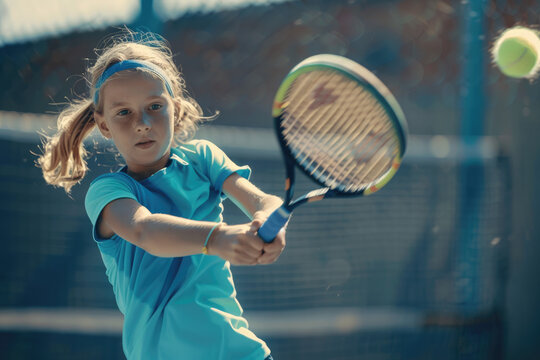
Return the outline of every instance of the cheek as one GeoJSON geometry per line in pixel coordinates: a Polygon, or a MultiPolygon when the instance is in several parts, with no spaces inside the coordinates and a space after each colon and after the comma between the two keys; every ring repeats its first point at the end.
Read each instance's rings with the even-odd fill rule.
{"type": "Polygon", "coordinates": [[[164,115],[163,113],[163,118],[162,120],[163,126],[167,128],[168,132],[174,132],[174,116],[172,113],[168,112],[167,111],[164,115]]]}
{"type": "Polygon", "coordinates": [[[154,126],[157,128],[153,129],[160,134],[165,139],[171,140],[174,136],[174,120],[171,116],[167,116],[170,114],[164,114],[164,116],[160,117],[157,121],[154,126]]]}

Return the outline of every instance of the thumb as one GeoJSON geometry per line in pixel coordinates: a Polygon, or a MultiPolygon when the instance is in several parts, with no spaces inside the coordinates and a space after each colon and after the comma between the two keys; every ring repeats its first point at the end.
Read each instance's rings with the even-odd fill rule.
{"type": "Polygon", "coordinates": [[[258,218],[254,218],[251,223],[251,225],[252,229],[257,230],[261,227],[264,221],[262,219],[258,218]]]}

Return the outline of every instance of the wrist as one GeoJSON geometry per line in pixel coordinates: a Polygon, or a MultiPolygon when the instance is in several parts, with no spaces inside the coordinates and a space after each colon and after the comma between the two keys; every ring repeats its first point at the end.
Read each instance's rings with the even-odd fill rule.
{"type": "Polygon", "coordinates": [[[275,195],[267,195],[262,202],[258,210],[253,213],[253,219],[265,219],[278,208],[283,204],[283,200],[275,195]]]}
{"type": "Polygon", "coordinates": [[[259,210],[255,212],[252,217],[252,220],[259,220],[263,221],[268,217],[271,212],[268,212],[263,210],[259,210]]]}
{"type": "Polygon", "coordinates": [[[204,245],[202,253],[206,255],[214,255],[213,250],[214,241],[221,229],[227,223],[221,222],[220,222],[213,227],[208,234],[204,245]]]}

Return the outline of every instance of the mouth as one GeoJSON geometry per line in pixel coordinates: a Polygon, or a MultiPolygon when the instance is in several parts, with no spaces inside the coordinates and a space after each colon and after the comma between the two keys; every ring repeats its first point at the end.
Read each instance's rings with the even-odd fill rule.
{"type": "Polygon", "coordinates": [[[137,147],[142,148],[147,148],[151,146],[156,142],[153,140],[145,139],[147,140],[142,140],[134,145],[137,147]]]}

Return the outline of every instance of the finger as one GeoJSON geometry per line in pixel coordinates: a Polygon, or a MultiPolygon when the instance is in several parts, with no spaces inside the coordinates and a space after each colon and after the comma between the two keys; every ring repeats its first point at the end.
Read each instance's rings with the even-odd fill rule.
{"type": "Polygon", "coordinates": [[[267,219],[263,218],[253,218],[252,222],[250,223],[255,224],[256,224],[260,227],[265,221],[267,219]]]}
{"type": "Polygon", "coordinates": [[[262,250],[262,245],[257,243],[260,239],[256,236],[247,234],[242,234],[237,237],[237,242],[232,248],[232,256],[247,256],[252,259],[256,259],[261,254],[262,250]]]}
{"type": "Polygon", "coordinates": [[[256,233],[251,233],[246,235],[245,239],[244,237],[242,242],[246,247],[247,248],[248,247],[256,251],[257,251],[259,255],[263,249],[265,243],[264,242],[256,233]]]}
{"type": "Polygon", "coordinates": [[[263,248],[264,251],[274,253],[283,251],[283,250],[285,246],[285,240],[283,236],[279,236],[279,233],[276,237],[273,242],[269,243],[264,243],[263,248]]]}
{"type": "Polygon", "coordinates": [[[276,250],[278,251],[265,251],[260,255],[258,259],[264,261],[269,261],[273,259],[274,261],[280,256],[282,252],[281,250],[276,250]]]}
{"type": "Polygon", "coordinates": [[[263,254],[258,258],[258,262],[261,263],[271,263],[276,261],[280,256],[283,250],[284,249],[278,248],[280,249],[270,250],[264,250],[263,254]]]}
{"type": "Polygon", "coordinates": [[[238,250],[243,254],[247,255],[250,257],[254,259],[256,259],[261,255],[262,251],[263,251],[262,246],[260,248],[256,246],[252,246],[254,241],[250,241],[252,242],[249,242],[248,246],[244,246],[240,249],[238,250]]]}
{"type": "Polygon", "coordinates": [[[266,252],[273,253],[280,252],[283,247],[277,239],[273,239],[275,240],[271,243],[265,243],[263,246],[263,250],[266,252]]]}
{"type": "Polygon", "coordinates": [[[263,250],[263,254],[267,254],[270,256],[278,256],[283,252],[283,248],[281,247],[277,248],[267,248],[263,250]]]}
{"type": "Polygon", "coordinates": [[[279,257],[280,253],[273,253],[275,254],[265,252],[257,259],[257,263],[260,264],[270,264],[275,262],[279,257]]]}
{"type": "Polygon", "coordinates": [[[255,219],[250,223],[250,227],[251,231],[257,232],[260,227],[261,227],[264,222],[262,219],[255,219]]]}
{"type": "Polygon", "coordinates": [[[257,255],[252,255],[247,252],[242,250],[239,250],[235,252],[234,257],[234,263],[237,265],[256,265],[257,263],[258,258],[260,255],[260,253],[256,254],[257,255]]]}

